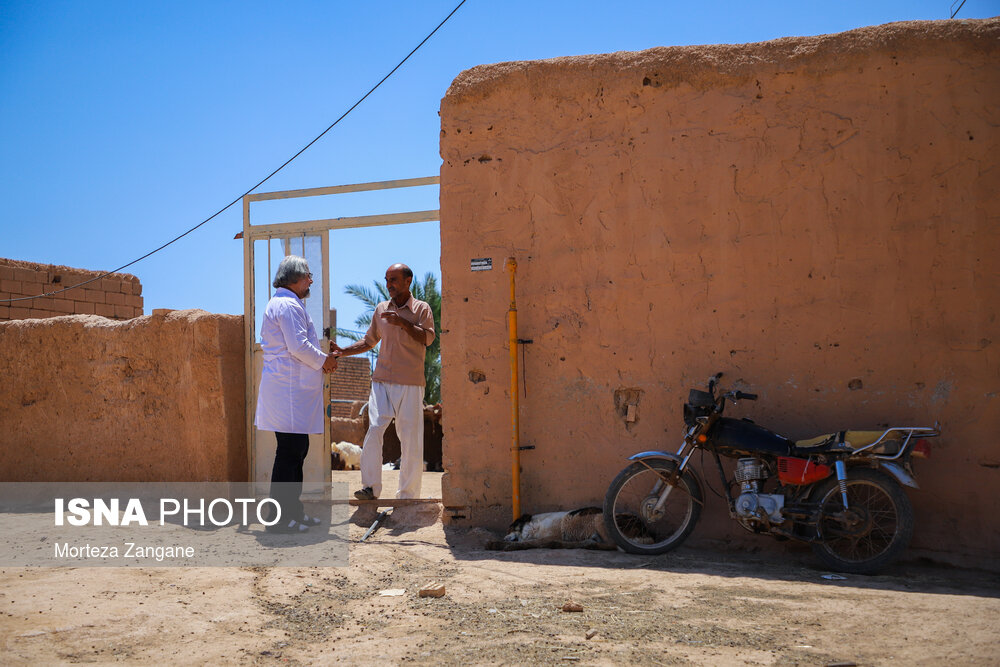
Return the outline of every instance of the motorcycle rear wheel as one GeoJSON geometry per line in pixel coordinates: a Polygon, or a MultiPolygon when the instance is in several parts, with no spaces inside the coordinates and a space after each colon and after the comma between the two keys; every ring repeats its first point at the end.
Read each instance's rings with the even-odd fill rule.
{"type": "Polygon", "coordinates": [[[900,555],[907,547],[913,534],[914,522],[912,507],[904,491],[894,480],[878,470],[863,468],[854,468],[849,471],[847,480],[848,510],[844,512],[842,496],[836,477],[827,478],[818,488],[815,495],[820,507],[817,529],[817,541],[812,544],[813,551],[827,566],[837,571],[858,574],[872,574],[883,568],[900,555]]]}
{"type": "Polygon", "coordinates": [[[670,461],[655,459],[631,464],[619,473],[608,489],[603,510],[605,527],[616,544],[628,553],[652,555],[664,553],[679,546],[690,534],[698,520],[702,505],[701,483],[688,471],[678,479],[677,486],[672,488],[662,508],[658,511],[654,508],[663,485],[661,474],[669,477],[676,469],[676,464],[670,461]]]}

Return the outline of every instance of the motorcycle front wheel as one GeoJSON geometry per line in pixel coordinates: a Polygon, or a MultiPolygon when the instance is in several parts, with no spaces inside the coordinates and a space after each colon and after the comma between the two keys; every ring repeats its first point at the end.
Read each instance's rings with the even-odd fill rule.
{"type": "Polygon", "coordinates": [[[842,496],[838,481],[835,477],[828,478],[817,488],[816,495],[820,507],[817,525],[817,541],[812,544],[813,551],[827,566],[837,571],[858,574],[871,574],[883,568],[902,553],[910,542],[914,526],[912,506],[901,487],[891,478],[876,469],[855,468],[848,471],[847,494],[848,510],[844,509],[842,496]]]}
{"type": "Polygon", "coordinates": [[[609,535],[618,546],[628,553],[652,555],[664,553],[679,546],[692,531],[700,515],[702,504],[701,488],[697,479],[688,471],[678,479],[676,487],[671,487],[663,481],[676,471],[676,464],[671,461],[656,459],[631,464],[619,473],[608,489],[603,507],[604,523],[609,535]],[[659,500],[665,491],[669,491],[662,505],[658,509],[659,500]]]}

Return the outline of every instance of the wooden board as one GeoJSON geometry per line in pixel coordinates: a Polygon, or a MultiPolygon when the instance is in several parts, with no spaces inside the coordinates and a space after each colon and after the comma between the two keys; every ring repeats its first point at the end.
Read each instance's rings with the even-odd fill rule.
{"type": "Polygon", "coordinates": [[[348,499],[337,499],[330,501],[333,504],[348,504],[352,506],[385,507],[399,507],[423,504],[441,503],[441,499],[432,498],[428,499],[380,499],[370,500],[348,499]]]}

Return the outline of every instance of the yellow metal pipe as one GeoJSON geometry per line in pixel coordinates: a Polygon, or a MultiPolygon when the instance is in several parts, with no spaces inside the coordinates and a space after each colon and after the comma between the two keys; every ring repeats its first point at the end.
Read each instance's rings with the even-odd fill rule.
{"type": "Polygon", "coordinates": [[[517,313],[515,291],[515,281],[517,264],[515,259],[512,257],[507,260],[506,266],[510,275],[510,304],[508,313],[509,335],[509,348],[511,379],[511,410],[512,432],[511,448],[512,462],[512,512],[514,521],[521,516],[519,495],[520,477],[519,409],[519,393],[518,389],[519,377],[517,355],[518,350],[517,321],[517,313]]]}

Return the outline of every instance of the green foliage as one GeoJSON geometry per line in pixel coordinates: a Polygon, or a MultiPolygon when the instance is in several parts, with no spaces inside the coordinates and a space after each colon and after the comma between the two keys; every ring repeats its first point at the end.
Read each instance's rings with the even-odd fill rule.
{"type": "MultiPolygon", "coordinates": [[[[433,343],[426,348],[424,365],[425,385],[425,403],[432,404],[440,402],[441,355],[440,357],[441,305],[441,297],[436,278],[433,273],[426,273],[422,282],[414,279],[410,289],[414,298],[428,303],[432,310],[436,335],[433,343]]],[[[362,333],[338,328],[336,332],[337,337],[357,342],[364,337],[364,333],[369,328],[374,311],[378,304],[389,299],[385,284],[373,281],[374,290],[360,285],[349,285],[345,287],[345,293],[356,298],[366,305],[366,311],[355,320],[355,327],[362,333]]]]}

